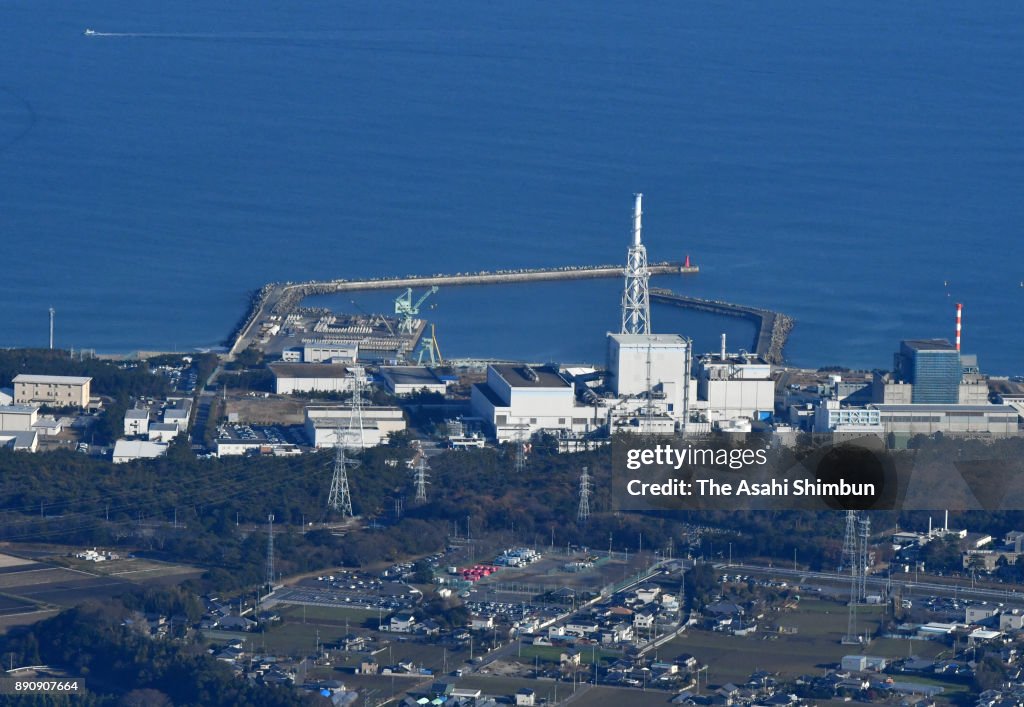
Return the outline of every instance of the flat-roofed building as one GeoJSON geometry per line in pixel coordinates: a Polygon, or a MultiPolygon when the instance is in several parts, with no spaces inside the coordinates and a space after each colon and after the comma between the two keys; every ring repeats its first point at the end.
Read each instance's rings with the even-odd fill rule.
{"type": "Polygon", "coordinates": [[[74,407],[85,408],[89,404],[91,381],[91,377],[24,374],[19,374],[14,379],[14,404],[24,404],[47,405],[57,407],[74,407]]]}
{"type": "Polygon", "coordinates": [[[6,405],[0,407],[0,430],[9,431],[29,431],[38,421],[38,407],[31,405],[6,405]]]}
{"type": "Polygon", "coordinates": [[[275,393],[280,394],[287,394],[307,392],[350,392],[352,388],[352,375],[349,368],[343,365],[318,363],[273,363],[268,366],[275,377],[275,393]]]}
{"type": "Polygon", "coordinates": [[[26,451],[35,452],[38,448],[38,433],[33,430],[5,431],[0,431],[0,447],[4,447],[18,451],[26,451]]]}
{"type": "Polygon", "coordinates": [[[180,430],[179,426],[175,423],[154,423],[149,425],[147,434],[149,441],[169,443],[178,436],[180,430]]]}
{"type": "Polygon", "coordinates": [[[775,386],[771,376],[771,365],[754,354],[731,354],[723,352],[702,356],[697,363],[696,370],[698,399],[706,402],[706,412],[709,422],[739,418],[762,419],[771,416],[774,410],[775,386]]]}
{"type": "Polygon", "coordinates": [[[167,444],[145,440],[130,440],[120,439],[115,442],[113,453],[113,463],[124,463],[139,459],[150,459],[164,455],[168,448],[167,444]]]}
{"type": "Polygon", "coordinates": [[[431,368],[424,366],[389,366],[380,368],[381,376],[388,390],[396,396],[412,395],[417,393],[424,392],[444,394],[447,388],[446,383],[440,380],[431,368]]]}
{"type": "Polygon", "coordinates": [[[932,435],[940,432],[945,435],[991,438],[1019,436],[1019,413],[1014,407],[1007,405],[957,405],[928,404],[894,405],[878,404],[870,406],[879,411],[879,417],[887,435],[891,434],[904,440],[919,434],[932,435]]]}
{"type": "Polygon", "coordinates": [[[525,364],[494,364],[488,366],[486,382],[474,386],[471,395],[471,406],[474,415],[484,420],[499,443],[512,441],[520,434],[530,435],[540,430],[561,430],[588,431],[589,409],[576,407],[573,387],[556,369],[548,367],[532,367],[525,364]]]}
{"type": "Polygon", "coordinates": [[[607,365],[609,373],[609,383],[617,396],[647,396],[649,386],[653,394],[665,402],[665,408],[670,417],[679,418],[683,416],[688,388],[688,366],[689,348],[686,340],[676,334],[609,334],[607,338],[607,365]]]}
{"type": "Polygon", "coordinates": [[[170,425],[172,424],[177,426],[179,430],[185,430],[188,428],[192,404],[192,400],[187,398],[169,399],[169,406],[163,411],[163,423],[170,425]]]}
{"type": "Polygon", "coordinates": [[[306,419],[305,424],[306,434],[313,446],[318,448],[338,446],[339,442],[346,446],[367,448],[386,443],[390,434],[405,431],[407,425],[401,408],[392,406],[379,406],[363,405],[362,410],[362,440],[357,439],[357,432],[349,430],[352,416],[352,408],[348,405],[308,406],[305,411],[306,419]]]}
{"type": "Polygon", "coordinates": [[[148,435],[150,420],[149,414],[149,410],[144,408],[135,408],[126,411],[124,421],[124,435],[128,437],[148,435]]]}
{"type": "Polygon", "coordinates": [[[322,363],[328,361],[350,363],[354,364],[357,360],[359,348],[357,343],[352,341],[338,342],[319,340],[303,340],[302,361],[306,363],[322,363]]]}
{"type": "Polygon", "coordinates": [[[963,373],[959,351],[945,339],[910,339],[901,342],[900,350],[895,356],[895,376],[912,384],[912,402],[916,404],[957,404],[959,400],[959,388],[963,373]]]}

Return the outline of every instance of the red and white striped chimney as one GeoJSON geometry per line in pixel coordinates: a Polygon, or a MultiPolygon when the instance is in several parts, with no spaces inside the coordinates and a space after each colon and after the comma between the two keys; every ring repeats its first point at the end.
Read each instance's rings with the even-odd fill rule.
{"type": "Polygon", "coordinates": [[[955,346],[958,353],[961,349],[962,310],[963,303],[956,303],[956,327],[955,346]]]}

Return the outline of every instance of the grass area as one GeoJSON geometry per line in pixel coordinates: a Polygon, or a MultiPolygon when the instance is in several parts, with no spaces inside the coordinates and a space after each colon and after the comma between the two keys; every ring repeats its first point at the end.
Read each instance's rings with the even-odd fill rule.
{"type": "Polygon", "coordinates": [[[375,625],[379,615],[376,610],[312,605],[294,605],[278,604],[273,608],[287,621],[293,623],[318,623],[330,626],[343,625],[348,620],[351,629],[362,627],[367,620],[372,619],[375,625]]]}
{"type": "Polygon", "coordinates": [[[583,695],[573,700],[572,705],[576,707],[605,707],[609,705],[626,705],[638,707],[651,707],[669,704],[670,700],[674,695],[670,693],[651,690],[644,691],[639,689],[617,688],[602,686],[588,688],[583,695]]]}
{"type": "MultiPolygon", "coordinates": [[[[515,655],[509,656],[508,660],[532,664],[535,658],[539,658],[542,662],[559,663],[561,655],[570,649],[566,648],[547,646],[536,646],[523,643],[520,658],[515,655]]],[[[622,656],[621,652],[615,652],[603,650],[592,651],[589,647],[580,649],[581,664],[591,664],[595,657],[599,662],[618,659],[622,656]]]]}

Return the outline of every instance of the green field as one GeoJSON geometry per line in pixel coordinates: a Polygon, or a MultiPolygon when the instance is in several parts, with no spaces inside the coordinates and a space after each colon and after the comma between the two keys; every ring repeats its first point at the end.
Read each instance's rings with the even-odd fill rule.
{"type": "MultiPolygon", "coordinates": [[[[561,655],[570,649],[550,646],[538,646],[523,644],[521,651],[521,656],[511,655],[508,660],[524,663],[533,664],[535,658],[539,658],[541,662],[558,663],[561,655]]],[[[596,658],[598,662],[610,660],[617,660],[622,657],[621,652],[606,651],[598,649],[596,653],[596,658]]],[[[580,650],[581,664],[591,664],[595,656],[595,652],[587,647],[580,650]]]]}
{"type": "Polygon", "coordinates": [[[289,605],[277,604],[274,608],[284,620],[294,623],[317,623],[329,626],[344,626],[347,620],[351,629],[363,627],[367,621],[371,621],[375,627],[379,616],[378,611],[365,609],[311,605],[289,605]]]}

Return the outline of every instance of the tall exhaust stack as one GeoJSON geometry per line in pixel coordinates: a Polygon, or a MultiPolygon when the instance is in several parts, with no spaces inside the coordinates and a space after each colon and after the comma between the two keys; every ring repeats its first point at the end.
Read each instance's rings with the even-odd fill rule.
{"type": "Polygon", "coordinates": [[[49,309],[49,348],[51,351],[54,347],[54,328],[55,310],[52,306],[49,309]]]}
{"type": "Polygon", "coordinates": [[[642,194],[636,193],[633,216],[633,237],[627,255],[627,263],[624,271],[625,279],[622,302],[622,319],[621,334],[650,334],[650,310],[648,280],[649,274],[646,249],[641,240],[642,218],[642,194]]]}
{"type": "Polygon", "coordinates": [[[635,196],[635,200],[633,220],[633,246],[636,247],[642,244],[641,236],[642,226],[642,193],[637,193],[635,196]]]}
{"type": "Polygon", "coordinates": [[[721,335],[721,349],[720,356],[722,361],[725,361],[727,348],[726,347],[726,334],[723,332],[721,335]]]}
{"type": "Polygon", "coordinates": [[[956,303],[956,318],[955,341],[956,351],[960,353],[961,347],[962,311],[963,303],[956,303]]]}

